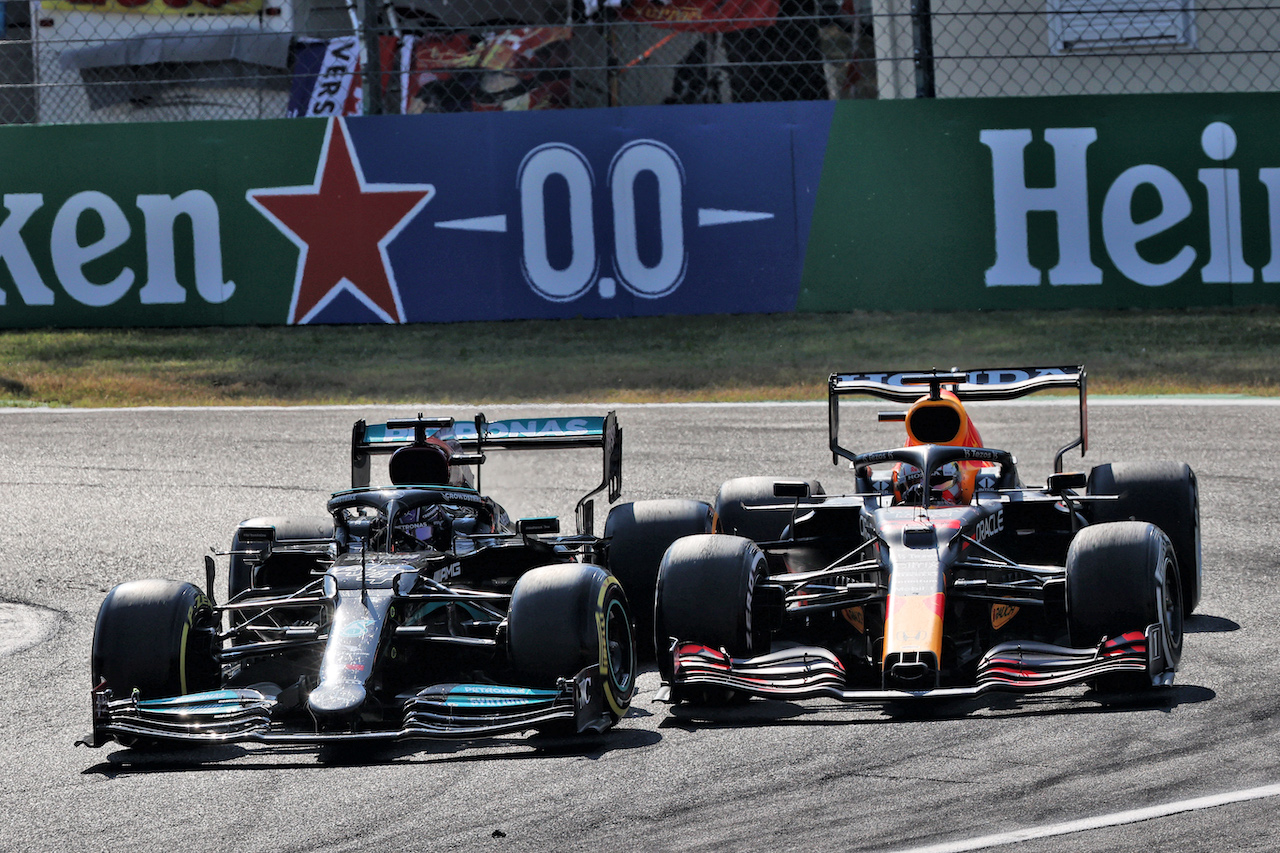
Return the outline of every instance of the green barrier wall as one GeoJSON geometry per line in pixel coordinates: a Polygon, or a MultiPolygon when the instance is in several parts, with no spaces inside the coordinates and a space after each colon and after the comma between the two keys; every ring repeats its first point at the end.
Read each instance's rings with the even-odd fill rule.
{"type": "Polygon", "coordinates": [[[797,309],[803,311],[1008,308],[1155,307],[1273,303],[1280,286],[1280,94],[1029,98],[929,101],[845,102],[837,106],[826,154],[797,309]]]}
{"type": "Polygon", "coordinates": [[[297,258],[277,251],[280,238],[243,199],[249,188],[311,183],[325,128],[324,122],[270,121],[0,128],[0,318],[0,328],[171,325],[191,326],[277,322],[287,313],[297,258]]]}

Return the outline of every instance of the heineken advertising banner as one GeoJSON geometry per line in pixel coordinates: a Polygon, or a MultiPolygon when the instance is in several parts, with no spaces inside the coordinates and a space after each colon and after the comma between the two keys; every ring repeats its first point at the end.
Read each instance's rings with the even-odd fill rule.
{"type": "Polygon", "coordinates": [[[1256,94],[768,104],[190,123],[0,128],[0,327],[440,322],[468,320],[876,309],[1177,306],[1276,303],[1280,269],[1280,94],[1256,94]]]}
{"type": "Polygon", "coordinates": [[[539,112],[304,119],[252,122],[1,128],[0,327],[409,322],[789,311],[795,309],[806,237],[833,109],[829,103],[539,112]]]}
{"type": "Polygon", "coordinates": [[[1280,95],[1210,95],[1110,96],[841,103],[835,115],[807,254],[798,310],[1139,307],[1274,303],[1280,293],[1280,116],[1280,95]]]}

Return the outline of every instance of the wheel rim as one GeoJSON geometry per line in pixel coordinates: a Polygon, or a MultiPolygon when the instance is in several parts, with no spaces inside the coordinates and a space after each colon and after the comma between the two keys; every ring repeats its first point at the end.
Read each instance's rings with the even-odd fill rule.
{"type": "Polygon", "coordinates": [[[629,622],[625,609],[618,599],[614,598],[609,601],[605,617],[605,639],[610,681],[620,696],[627,696],[632,686],[634,653],[629,622]]]}

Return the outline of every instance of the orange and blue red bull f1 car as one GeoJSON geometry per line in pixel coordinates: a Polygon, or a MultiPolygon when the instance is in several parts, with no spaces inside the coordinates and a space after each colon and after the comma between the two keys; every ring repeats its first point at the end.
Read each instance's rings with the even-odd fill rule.
{"type": "Polygon", "coordinates": [[[816,481],[751,477],[726,481],[715,501],[715,533],[680,538],[666,551],[659,572],[653,622],[664,684],[658,698],[674,702],[715,700],[731,693],[786,699],[826,697],[859,702],[935,697],[965,697],[993,691],[1032,693],[1085,682],[1105,691],[1170,685],[1182,651],[1183,621],[1200,599],[1201,568],[1197,484],[1193,470],[1181,463],[1102,464],[1086,472],[1063,472],[1063,457],[1074,448],[1087,452],[1086,372],[1079,366],[920,373],[834,374],[829,379],[829,441],[834,463],[850,462],[856,488],[849,494],[826,494],[816,481]],[[1075,389],[1079,399],[1079,437],[1058,451],[1045,485],[1025,485],[1011,452],[985,446],[965,406],[972,401],[1002,401],[1050,389],[1075,389]],[[840,401],[856,394],[908,405],[906,411],[880,412],[879,420],[904,422],[907,441],[895,449],[857,453],[840,441],[840,401]]]}

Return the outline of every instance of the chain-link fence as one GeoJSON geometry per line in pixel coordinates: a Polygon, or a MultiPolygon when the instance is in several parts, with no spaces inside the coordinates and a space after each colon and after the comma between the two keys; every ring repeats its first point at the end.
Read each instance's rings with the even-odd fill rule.
{"type": "Polygon", "coordinates": [[[0,0],[4,37],[0,42],[0,123],[64,123],[498,110],[791,100],[1270,90],[1280,82],[1280,6],[1237,2],[1200,6],[1193,0],[439,0],[0,0]]]}

